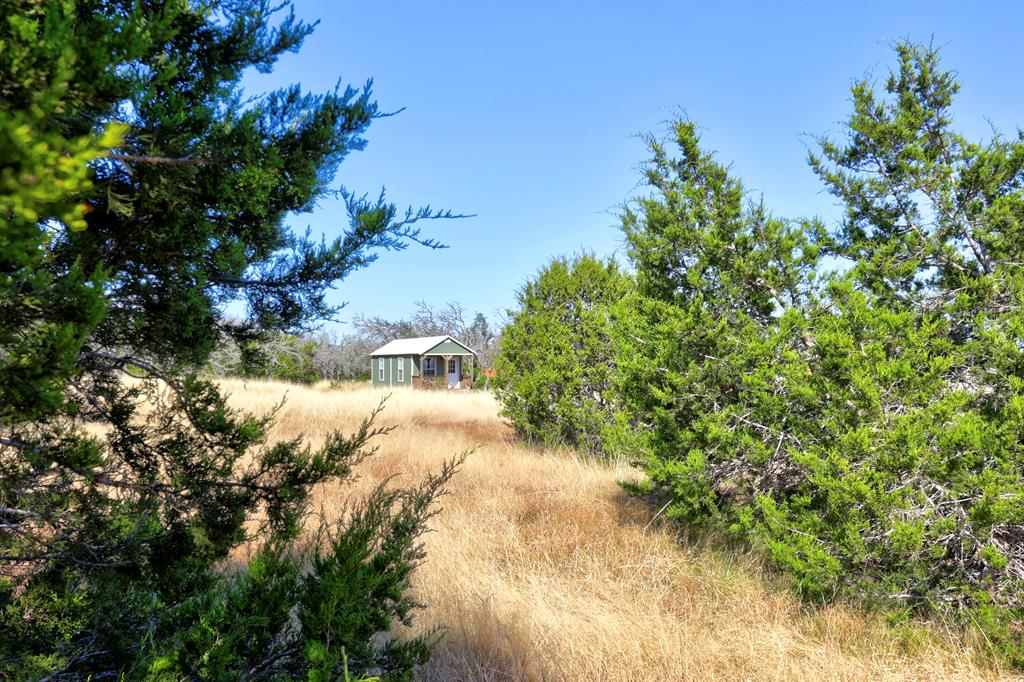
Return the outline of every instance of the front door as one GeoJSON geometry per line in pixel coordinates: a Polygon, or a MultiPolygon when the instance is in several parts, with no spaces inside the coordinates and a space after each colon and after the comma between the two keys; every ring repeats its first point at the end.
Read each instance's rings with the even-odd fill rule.
{"type": "Polygon", "coordinates": [[[458,358],[449,358],[447,361],[447,369],[448,388],[456,388],[459,382],[458,362],[458,358]]]}

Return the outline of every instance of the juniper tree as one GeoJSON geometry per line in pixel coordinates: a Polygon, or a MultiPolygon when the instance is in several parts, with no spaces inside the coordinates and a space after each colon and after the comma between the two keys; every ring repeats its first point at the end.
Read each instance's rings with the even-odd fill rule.
{"type": "MultiPolygon", "coordinates": [[[[781,323],[800,326],[792,313],[812,300],[816,292],[815,273],[820,257],[820,225],[787,222],[771,215],[761,201],[751,202],[738,178],[701,147],[699,133],[692,121],[674,121],[670,143],[648,137],[651,158],[644,171],[651,193],[628,206],[621,217],[629,255],[637,270],[637,291],[615,306],[614,336],[620,373],[619,389],[645,440],[651,484],[672,498],[668,514],[700,522],[719,511],[720,489],[734,489],[736,471],[747,456],[771,470],[777,458],[776,443],[755,430],[752,438],[746,422],[758,422],[747,410],[755,394],[771,396],[788,357],[774,343],[774,333],[781,323]],[[679,157],[670,156],[671,144],[679,157]]],[[[774,421],[786,411],[786,397],[776,396],[767,407],[774,421]]]]}
{"type": "Polygon", "coordinates": [[[554,259],[517,294],[519,308],[510,312],[510,321],[503,331],[500,351],[495,361],[496,372],[495,391],[502,404],[501,412],[522,436],[550,445],[576,447],[589,454],[610,455],[615,451],[616,435],[620,429],[620,402],[613,386],[617,370],[610,343],[610,307],[632,288],[632,279],[613,261],[603,261],[591,255],[554,259]]]}
{"type": "Polygon", "coordinates": [[[867,78],[856,81],[845,140],[821,139],[810,163],[846,211],[839,225],[826,232],[818,221],[784,221],[766,217],[760,203],[745,202],[741,184],[701,146],[691,123],[676,125],[677,159],[655,143],[647,174],[651,192],[623,215],[625,233],[637,271],[639,294],[620,307],[616,332],[624,400],[647,436],[650,489],[669,497],[668,513],[690,521],[730,527],[767,550],[803,594],[819,600],[842,594],[907,614],[939,614],[980,628],[999,651],[1020,665],[1024,658],[1020,624],[1024,619],[1024,533],[1021,423],[1024,419],[1024,277],[1021,232],[1024,215],[1024,136],[972,143],[952,128],[950,108],[959,84],[930,47],[897,43],[898,67],[879,85],[867,78]],[[825,254],[847,265],[823,277],[825,254]]]}
{"type": "Polygon", "coordinates": [[[332,178],[347,153],[363,148],[365,130],[379,114],[368,86],[309,95],[296,86],[257,96],[244,96],[238,84],[246,69],[269,70],[281,54],[297,49],[313,27],[258,0],[220,2],[50,1],[0,0],[0,213],[0,670],[10,679],[332,679],[341,675],[345,656],[352,671],[402,678],[429,653],[424,636],[401,641],[387,635],[394,621],[409,622],[414,604],[407,592],[411,570],[423,555],[416,540],[452,465],[412,489],[379,489],[343,522],[323,524],[317,537],[309,537],[309,491],[319,483],[347,478],[383,431],[368,419],[356,434],[333,433],[319,449],[298,442],[267,443],[268,418],[230,410],[215,385],[194,375],[225,334],[243,344],[280,332],[299,332],[332,312],[324,291],[384,250],[420,241],[415,220],[450,215],[425,209],[399,214],[389,202],[343,192],[350,220],[342,237],[327,242],[292,232],[287,223],[333,192],[332,178]],[[223,570],[232,552],[253,541],[253,559],[234,570],[223,570]],[[247,308],[245,322],[231,322],[222,312],[235,300],[247,308]]]}

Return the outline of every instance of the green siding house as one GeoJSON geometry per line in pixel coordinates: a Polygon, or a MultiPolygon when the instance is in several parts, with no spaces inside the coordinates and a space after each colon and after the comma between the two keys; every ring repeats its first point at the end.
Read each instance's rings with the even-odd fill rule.
{"type": "Polygon", "coordinates": [[[371,374],[374,387],[402,387],[429,388],[433,387],[454,389],[472,388],[472,366],[477,353],[450,336],[434,336],[393,340],[371,353],[371,374]]]}

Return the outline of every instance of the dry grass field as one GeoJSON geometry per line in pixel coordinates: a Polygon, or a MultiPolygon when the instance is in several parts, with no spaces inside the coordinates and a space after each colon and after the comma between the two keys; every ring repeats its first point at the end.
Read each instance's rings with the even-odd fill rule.
{"type": "MultiPolygon", "coordinates": [[[[949,634],[922,626],[893,628],[844,605],[815,610],[803,606],[768,576],[755,559],[701,543],[687,545],[646,505],[625,495],[616,481],[638,475],[630,468],[583,462],[569,454],[534,450],[516,442],[498,417],[493,397],[483,392],[433,393],[402,390],[394,392],[381,419],[399,428],[380,441],[381,451],[361,466],[359,483],[321,490],[317,503],[329,514],[340,514],[344,504],[389,475],[410,483],[459,451],[476,448],[451,484],[425,540],[429,554],[414,580],[417,597],[428,605],[417,617],[417,628],[443,627],[445,636],[419,678],[432,681],[547,680],[940,680],[1007,679],[1010,675],[949,634]]],[[[263,412],[288,395],[272,437],[320,439],[331,429],[353,429],[382,396],[368,386],[337,389],[226,380],[233,406],[263,412]]]]}

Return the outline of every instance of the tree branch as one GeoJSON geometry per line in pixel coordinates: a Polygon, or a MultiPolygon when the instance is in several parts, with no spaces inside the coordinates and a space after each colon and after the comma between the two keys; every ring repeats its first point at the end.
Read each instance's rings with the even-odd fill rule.
{"type": "Polygon", "coordinates": [[[175,158],[171,157],[147,156],[134,155],[115,153],[111,153],[105,157],[126,163],[132,163],[162,165],[201,165],[209,163],[209,160],[198,159],[194,159],[190,157],[175,158]]]}

